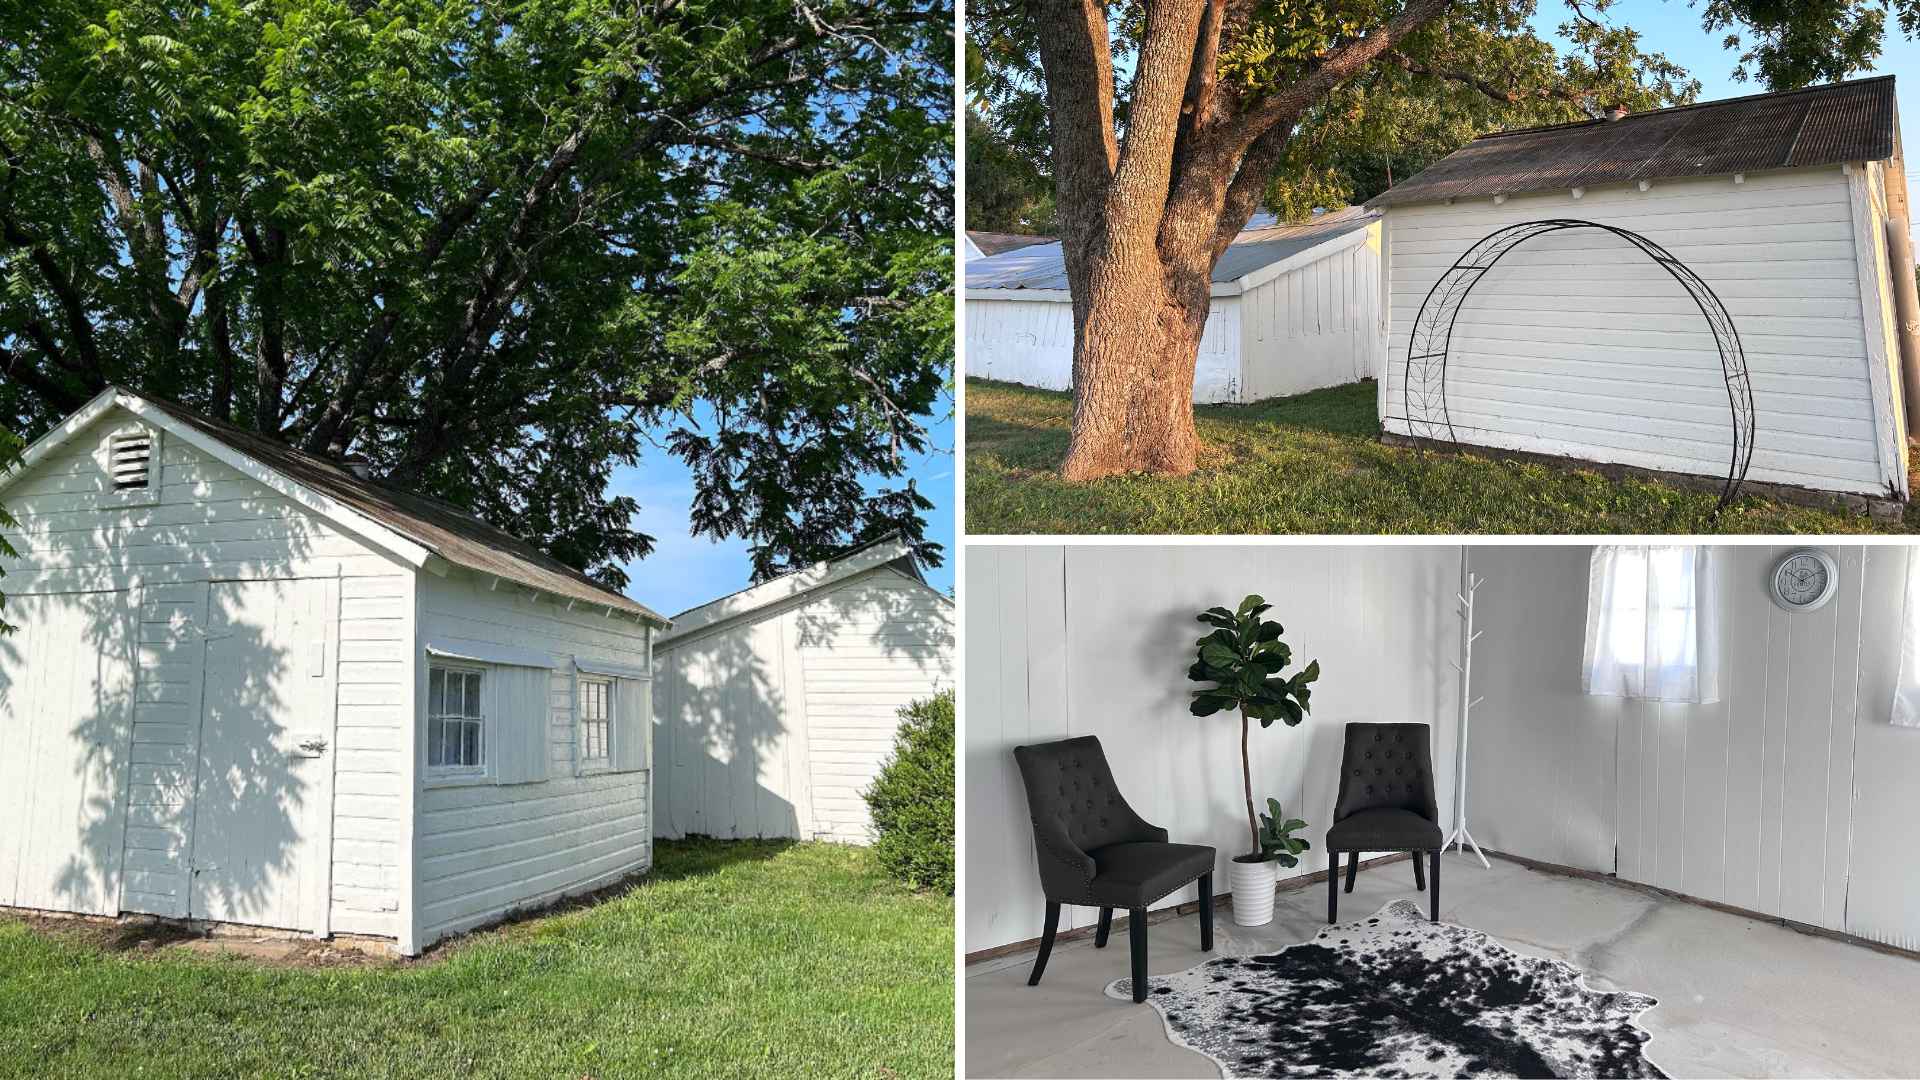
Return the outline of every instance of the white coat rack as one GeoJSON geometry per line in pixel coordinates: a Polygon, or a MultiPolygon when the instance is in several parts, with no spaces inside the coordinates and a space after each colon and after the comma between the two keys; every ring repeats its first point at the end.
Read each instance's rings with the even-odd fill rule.
{"type": "Polygon", "coordinates": [[[1463,623],[1459,661],[1452,664],[1460,673],[1459,722],[1456,755],[1455,809],[1453,830],[1443,843],[1442,850],[1451,845],[1472,846],[1484,867],[1490,868],[1490,864],[1467,829],[1466,769],[1470,712],[1483,698],[1470,698],[1472,643],[1480,635],[1474,628],[1474,612],[1475,592],[1484,581],[1471,575],[1467,545],[1461,545],[1461,586],[1456,598],[1461,606],[1457,613],[1463,623]]]}

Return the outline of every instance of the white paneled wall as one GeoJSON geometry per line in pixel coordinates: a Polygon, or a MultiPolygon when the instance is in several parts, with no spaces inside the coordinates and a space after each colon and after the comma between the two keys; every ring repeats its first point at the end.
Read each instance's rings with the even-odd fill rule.
{"type": "Polygon", "coordinates": [[[1854,754],[1854,782],[1846,929],[1853,934],[1920,951],[1920,838],[1920,729],[1893,726],[1890,721],[1909,559],[1920,559],[1920,545],[1866,547],[1862,594],[1862,626],[1854,754]]]}
{"type": "MultiPolygon", "coordinates": [[[[1253,730],[1255,797],[1275,797],[1311,825],[1305,833],[1316,845],[1293,874],[1325,869],[1321,840],[1335,799],[1343,725],[1353,720],[1433,723],[1442,806],[1450,805],[1456,624],[1449,599],[1458,582],[1456,546],[1197,546],[1075,545],[1062,547],[973,546],[967,551],[967,867],[965,949],[975,951],[1038,936],[1042,910],[1025,795],[1010,750],[1018,744],[1089,734],[1101,737],[1121,789],[1135,809],[1178,842],[1210,844],[1218,849],[1217,889],[1225,891],[1227,858],[1250,847],[1241,785],[1238,717],[1194,718],[1188,711],[1194,643],[1208,629],[1193,617],[1209,605],[1233,606],[1249,591],[1268,597],[1299,665],[1317,659],[1322,667],[1310,718],[1299,727],[1253,730]]],[[[1094,909],[1068,909],[1067,926],[1085,925],[1097,915],[1094,909]]],[[[1190,887],[1163,900],[1163,906],[1193,900],[1190,887]]]]}

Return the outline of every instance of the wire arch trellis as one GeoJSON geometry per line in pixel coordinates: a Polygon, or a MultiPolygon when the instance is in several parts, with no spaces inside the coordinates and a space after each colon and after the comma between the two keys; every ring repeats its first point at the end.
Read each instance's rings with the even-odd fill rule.
{"type": "Polygon", "coordinates": [[[1436,441],[1442,439],[1459,446],[1447,408],[1445,390],[1447,361],[1454,324],[1462,304],[1473,288],[1502,257],[1525,241],[1550,232],[1586,228],[1604,230],[1630,242],[1655,261],[1686,289],[1706,320],[1718,348],[1732,412],[1733,445],[1727,482],[1709,520],[1732,502],[1745,479],[1753,452],[1754,416],[1751,384],[1741,343],[1733,321],[1715,293],[1697,274],[1653,241],[1623,228],[1577,219],[1548,219],[1512,225],[1482,238],[1462,255],[1429,291],[1414,322],[1402,379],[1402,409],[1411,435],[1436,441]]]}

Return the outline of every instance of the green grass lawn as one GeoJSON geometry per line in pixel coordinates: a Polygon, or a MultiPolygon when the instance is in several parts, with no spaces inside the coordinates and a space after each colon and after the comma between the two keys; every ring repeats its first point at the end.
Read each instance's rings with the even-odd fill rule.
{"type": "Polygon", "coordinates": [[[1055,473],[1068,445],[1069,395],[970,378],[965,386],[967,529],[977,533],[1313,533],[1920,533],[1920,510],[1910,510],[1898,525],[1841,512],[1814,511],[1762,497],[1743,496],[1710,527],[1706,520],[1718,496],[1633,479],[1613,480],[1588,472],[1466,456],[1427,454],[1381,444],[1374,383],[1341,386],[1245,406],[1202,407],[1195,410],[1202,446],[1198,471],[1187,477],[1120,476],[1088,483],[1065,483],[1055,473]]]}
{"type": "Polygon", "coordinates": [[[325,968],[275,967],[231,957],[206,957],[173,948],[116,952],[98,927],[55,935],[0,916],[0,1075],[31,1077],[363,1076],[434,1077],[830,1076],[878,1078],[952,1076],[954,1054],[954,905],[950,897],[913,893],[877,873],[866,850],[822,844],[692,841],[658,843],[655,881],[604,903],[476,935],[418,961],[325,968]]]}

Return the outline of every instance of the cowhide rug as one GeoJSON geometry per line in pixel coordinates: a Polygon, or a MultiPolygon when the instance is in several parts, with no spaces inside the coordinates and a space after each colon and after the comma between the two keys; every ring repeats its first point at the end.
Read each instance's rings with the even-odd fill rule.
{"type": "MultiPolygon", "coordinates": [[[[1580,969],[1566,962],[1517,954],[1484,934],[1461,926],[1428,922],[1417,904],[1398,899],[1366,920],[1330,926],[1313,939],[1268,956],[1221,956],[1177,975],[1153,977],[1148,1002],[1161,1012],[1171,1040],[1212,1058],[1228,1077],[1378,1076],[1387,1077],[1665,1077],[1641,1052],[1651,1036],[1635,1020],[1658,1002],[1645,994],[1597,992],[1584,986],[1580,969]]],[[[1131,979],[1122,979],[1108,986],[1107,995],[1131,1001],[1131,979]]]]}

